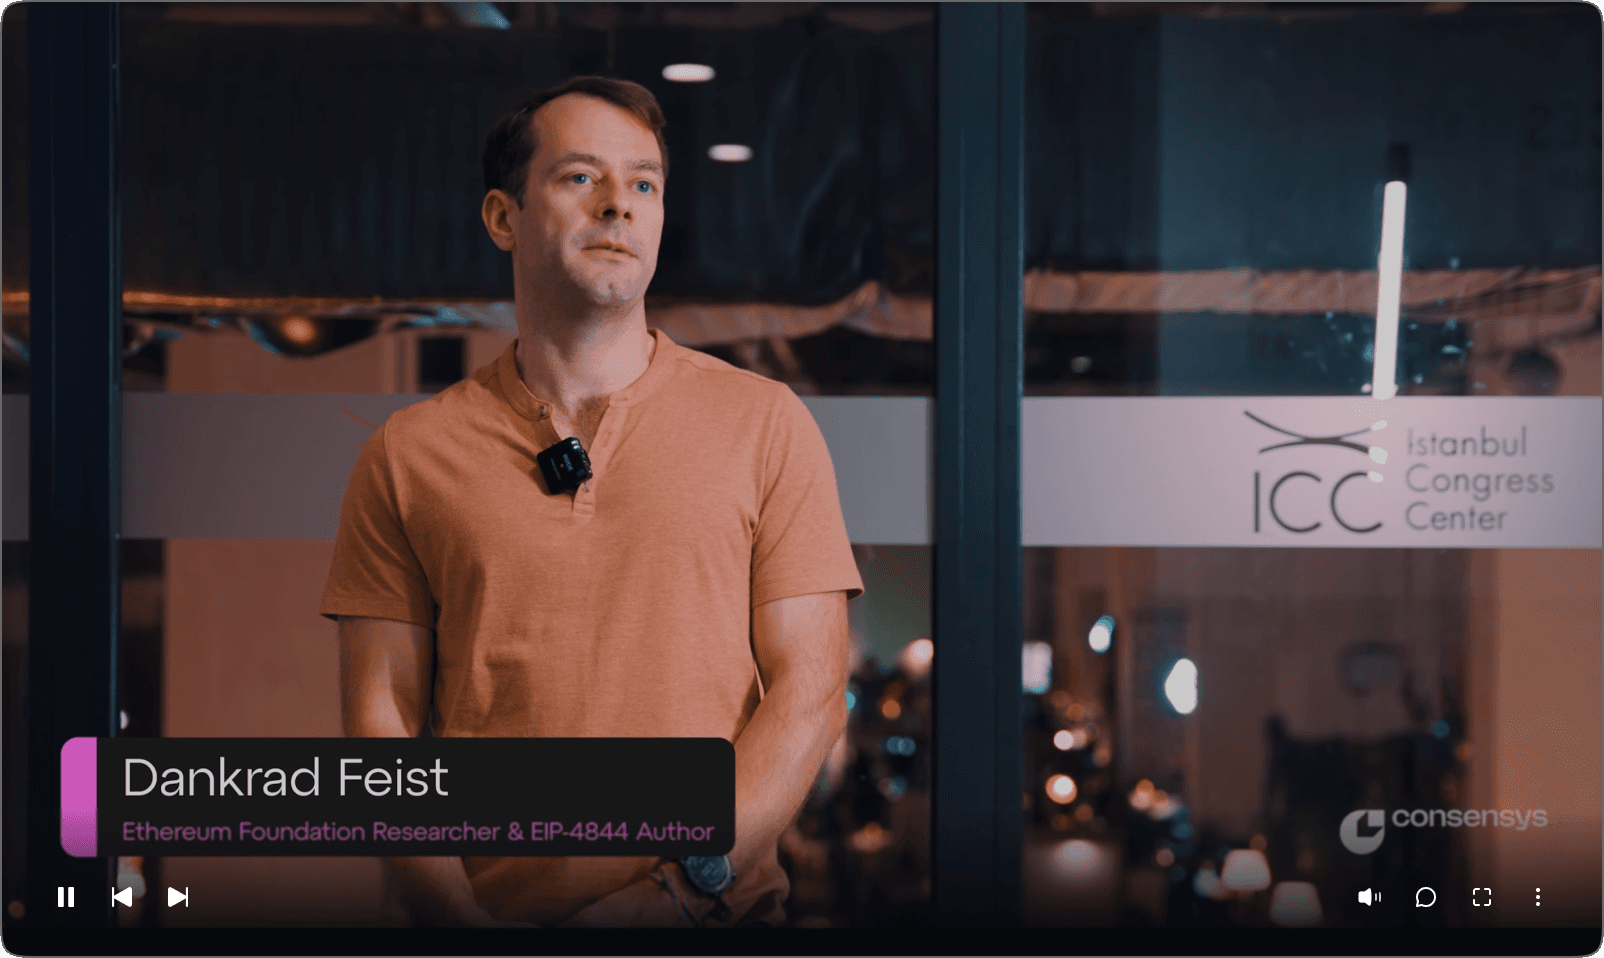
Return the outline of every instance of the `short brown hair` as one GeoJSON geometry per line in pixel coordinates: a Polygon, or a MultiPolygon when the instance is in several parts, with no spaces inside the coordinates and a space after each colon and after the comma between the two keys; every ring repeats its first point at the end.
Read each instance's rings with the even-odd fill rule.
{"type": "Polygon", "coordinates": [[[537,149],[532,117],[539,108],[555,98],[571,93],[579,93],[605,100],[630,112],[652,130],[659,146],[665,180],[668,172],[668,152],[663,132],[667,121],[654,95],[644,86],[630,81],[600,76],[577,76],[529,97],[498,119],[486,134],[482,156],[482,168],[486,191],[499,189],[511,195],[522,209],[529,163],[537,149]]]}

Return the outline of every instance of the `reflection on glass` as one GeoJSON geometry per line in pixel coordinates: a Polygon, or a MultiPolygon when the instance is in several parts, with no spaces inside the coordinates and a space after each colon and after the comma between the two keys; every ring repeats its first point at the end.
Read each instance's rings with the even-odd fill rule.
{"type": "MultiPolygon", "coordinates": [[[[239,394],[350,395],[326,420],[289,401],[264,406],[298,418],[310,456],[373,430],[383,418],[359,408],[363,394],[421,399],[455,385],[499,356],[516,335],[509,261],[484,236],[478,154],[484,130],[516,94],[563,80],[565,70],[632,78],[654,91],[666,115],[669,164],[662,248],[646,305],[649,322],[681,343],[790,386],[799,395],[929,396],[932,381],[933,35],[929,10],[823,10],[801,22],[795,9],[620,7],[609,14],[561,5],[515,4],[508,30],[468,29],[447,6],[420,5],[234,11],[130,5],[123,12],[125,390],[216,395],[221,410],[239,394]],[[250,64],[287,62],[305,67],[282,76],[250,64]],[[373,108],[373,88],[406,110],[373,108]]],[[[235,533],[152,540],[139,594],[155,588],[152,642],[124,644],[124,659],[156,683],[129,704],[129,734],[273,736],[341,734],[332,626],[314,616],[333,543],[309,534],[240,540],[235,533]]],[[[791,879],[790,924],[839,926],[922,920],[929,900],[929,563],[914,551],[860,555],[866,573],[881,576],[856,615],[862,648],[847,696],[851,722],[780,850],[791,879]]],[[[162,924],[283,923],[409,924],[397,889],[375,859],[144,860],[145,880],[218,889],[194,908],[146,912],[162,924]]],[[[25,371],[25,334],[7,271],[6,389],[25,371]]],[[[279,490],[258,490],[235,503],[242,512],[279,490]]],[[[189,446],[182,453],[216,462],[215,450],[189,446]]],[[[8,112],[19,86],[4,85],[8,112]]]]}
{"type": "Polygon", "coordinates": [[[854,665],[848,691],[849,726],[828,759],[823,774],[793,827],[782,837],[781,850],[793,877],[788,923],[800,927],[857,927],[928,922],[930,887],[929,853],[931,705],[930,674],[935,651],[930,639],[916,636],[929,628],[928,583],[929,560],[927,547],[857,546],[855,550],[867,592],[853,604],[854,665]]]}
{"type": "MultiPolygon", "coordinates": [[[[1597,766],[1598,652],[1599,554],[1596,550],[1145,549],[1112,547],[1027,549],[1027,641],[1051,644],[1055,666],[1049,690],[1026,696],[1025,912],[1030,923],[1056,925],[1350,925],[1367,920],[1358,890],[1415,884],[1542,883],[1539,873],[1566,876],[1566,918],[1546,899],[1544,923],[1586,922],[1598,905],[1597,785],[1586,770],[1597,766]],[[1106,615],[1119,619],[1121,639],[1100,655],[1087,642],[1088,628],[1106,615]]],[[[1442,900],[1430,920],[1446,925],[1537,918],[1475,910],[1456,897],[1442,900]]]]}

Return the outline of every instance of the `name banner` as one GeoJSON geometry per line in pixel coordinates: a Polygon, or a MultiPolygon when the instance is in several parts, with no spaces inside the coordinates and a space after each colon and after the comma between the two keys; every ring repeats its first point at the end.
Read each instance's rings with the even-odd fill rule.
{"type": "Polygon", "coordinates": [[[74,738],[61,751],[61,844],[74,856],[121,855],[683,856],[727,854],[734,840],[734,748],[719,738],[573,739],[509,738],[172,739],[74,738]]]}
{"type": "Polygon", "coordinates": [[[1489,548],[1602,548],[1604,487],[1604,400],[1594,397],[1206,397],[1037,398],[1025,401],[1023,425],[1023,510],[1026,546],[1113,546],[1489,548]]]}

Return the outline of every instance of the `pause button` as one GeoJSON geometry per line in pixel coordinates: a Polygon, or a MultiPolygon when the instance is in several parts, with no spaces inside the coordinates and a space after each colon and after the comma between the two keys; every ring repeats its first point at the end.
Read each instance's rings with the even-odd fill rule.
{"type": "Polygon", "coordinates": [[[70,886],[57,886],[57,907],[75,907],[75,899],[74,888],[70,886]]]}

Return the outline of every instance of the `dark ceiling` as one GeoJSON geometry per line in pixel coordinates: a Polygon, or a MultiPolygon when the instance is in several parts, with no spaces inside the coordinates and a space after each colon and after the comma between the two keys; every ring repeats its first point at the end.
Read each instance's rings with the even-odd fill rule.
{"type": "MultiPolygon", "coordinates": [[[[512,95],[580,72],[607,72],[648,85],[665,107],[673,176],[654,294],[714,301],[833,302],[872,280],[905,294],[929,293],[933,258],[934,31],[928,4],[126,4],[123,72],[125,283],[129,289],[212,295],[505,299],[510,271],[480,225],[479,140],[512,95]],[[718,83],[666,83],[660,69],[685,56],[717,66],[718,83]],[[712,143],[750,144],[753,162],[723,165],[706,154],[712,143]]],[[[1589,266],[1599,262],[1598,32],[1578,28],[1589,8],[1515,4],[1130,4],[1033,4],[1029,45],[1027,266],[1057,270],[1366,269],[1375,262],[1374,187],[1394,141],[1412,148],[1410,269],[1589,266]]],[[[6,289],[26,285],[26,51],[13,27],[26,4],[6,17],[6,289]]]]}

